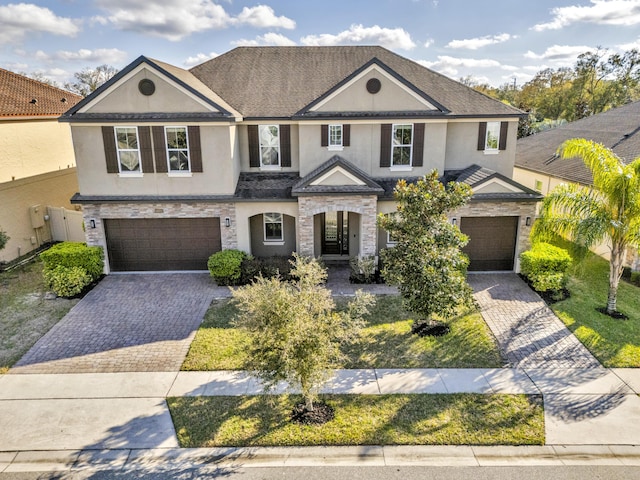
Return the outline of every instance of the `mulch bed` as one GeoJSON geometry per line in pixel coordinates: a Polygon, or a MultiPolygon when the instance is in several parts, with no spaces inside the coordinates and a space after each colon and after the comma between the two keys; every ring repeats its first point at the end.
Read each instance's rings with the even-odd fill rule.
{"type": "Polygon", "coordinates": [[[325,403],[315,403],[313,410],[307,410],[305,403],[299,403],[294,406],[291,417],[292,422],[305,425],[319,425],[324,424],[334,419],[335,413],[334,408],[325,403]]]}

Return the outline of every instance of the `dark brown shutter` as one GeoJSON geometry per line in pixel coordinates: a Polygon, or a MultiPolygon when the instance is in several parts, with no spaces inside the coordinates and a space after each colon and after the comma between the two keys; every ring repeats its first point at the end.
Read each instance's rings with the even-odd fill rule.
{"type": "Polygon", "coordinates": [[[479,129],[477,146],[477,150],[485,150],[486,141],[486,137],[487,123],[485,122],[480,122],[479,125],[479,129]]]}
{"type": "Polygon", "coordinates": [[[250,167],[260,167],[260,150],[258,130],[258,125],[249,125],[248,128],[249,159],[250,163],[250,167]]]}
{"type": "Polygon", "coordinates": [[[188,126],[189,152],[191,172],[198,173],[203,172],[203,167],[201,145],[200,130],[199,126],[188,126]]]}
{"type": "Polygon", "coordinates": [[[380,167],[391,167],[391,144],[392,128],[392,124],[382,124],[381,127],[380,159],[380,167]]]}
{"type": "Polygon", "coordinates": [[[321,126],[321,146],[323,147],[327,147],[328,145],[328,125],[324,124],[322,125],[321,126]]]}
{"type": "Polygon", "coordinates": [[[280,152],[281,156],[280,161],[281,167],[291,167],[291,148],[290,129],[290,125],[280,125],[279,129],[280,139],[280,152]]]}
{"type": "Polygon", "coordinates": [[[103,141],[105,154],[107,173],[119,173],[119,169],[116,148],[114,127],[107,126],[103,126],[102,129],[103,141]]]}
{"type": "Polygon", "coordinates": [[[350,146],[350,125],[348,124],[344,124],[343,127],[343,146],[350,146]]]}
{"type": "Polygon", "coordinates": [[[507,137],[508,129],[508,122],[504,121],[506,122],[501,122],[500,128],[499,149],[500,150],[506,150],[507,137]]]}
{"type": "Polygon", "coordinates": [[[423,166],[424,143],[425,125],[424,123],[418,123],[413,125],[413,133],[412,166],[419,167],[423,166]]]}
{"type": "Polygon", "coordinates": [[[156,167],[156,172],[160,173],[164,173],[168,172],[166,149],[166,143],[165,136],[164,127],[160,126],[152,126],[152,133],[154,148],[155,163],[156,167]]]}
{"type": "Polygon", "coordinates": [[[138,127],[139,142],[141,158],[142,170],[143,173],[154,173],[154,166],[153,153],[152,149],[150,127],[145,126],[143,127],[138,127]]]}

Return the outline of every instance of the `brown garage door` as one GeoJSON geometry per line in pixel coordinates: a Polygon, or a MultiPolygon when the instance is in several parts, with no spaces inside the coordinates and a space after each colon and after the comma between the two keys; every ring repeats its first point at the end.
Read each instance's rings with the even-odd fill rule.
{"type": "Polygon", "coordinates": [[[469,271],[513,270],[518,220],[518,217],[461,217],[460,230],[469,236],[469,242],[463,250],[470,258],[469,271]]]}
{"type": "Polygon", "coordinates": [[[112,271],[151,271],[174,270],[207,270],[207,257],[221,249],[220,226],[220,218],[171,218],[167,219],[105,219],[105,227],[110,266],[112,271]]]}

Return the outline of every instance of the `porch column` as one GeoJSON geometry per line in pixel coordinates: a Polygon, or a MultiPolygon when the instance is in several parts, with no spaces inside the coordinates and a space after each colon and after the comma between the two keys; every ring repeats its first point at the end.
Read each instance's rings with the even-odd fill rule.
{"type": "Polygon", "coordinates": [[[377,196],[364,196],[358,198],[361,210],[361,220],[360,224],[361,232],[361,243],[360,256],[376,256],[377,238],[377,196]]]}
{"type": "Polygon", "coordinates": [[[313,209],[316,204],[313,197],[308,197],[302,196],[298,198],[298,206],[299,210],[298,215],[298,254],[305,256],[314,256],[314,216],[313,209]]]}

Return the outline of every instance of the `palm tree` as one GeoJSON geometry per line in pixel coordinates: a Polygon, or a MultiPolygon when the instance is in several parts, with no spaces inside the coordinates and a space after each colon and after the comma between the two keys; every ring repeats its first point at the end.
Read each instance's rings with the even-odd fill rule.
{"type": "Polygon", "coordinates": [[[541,216],[534,226],[533,239],[539,239],[554,233],[566,237],[580,245],[588,247],[606,242],[610,250],[609,288],[606,312],[612,315],[616,310],[618,284],[622,275],[627,246],[640,247],[640,156],[627,165],[611,150],[595,142],[579,138],[565,141],[559,148],[557,153],[563,159],[580,157],[591,172],[593,179],[592,188],[575,184],[562,184],[555,188],[543,201],[541,216]]]}

